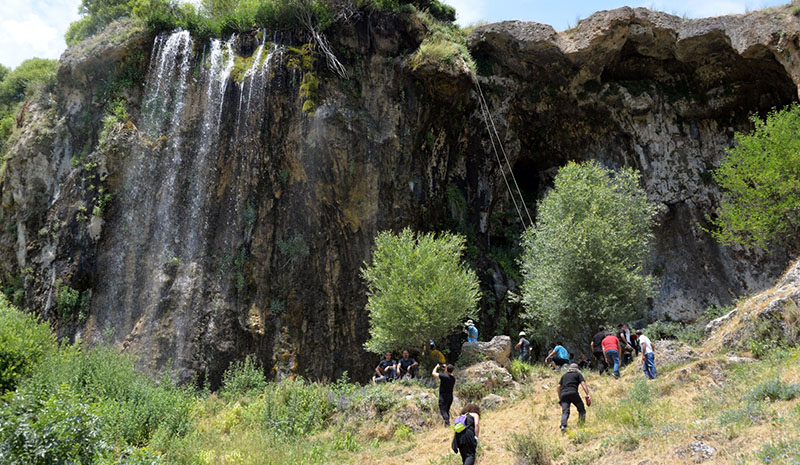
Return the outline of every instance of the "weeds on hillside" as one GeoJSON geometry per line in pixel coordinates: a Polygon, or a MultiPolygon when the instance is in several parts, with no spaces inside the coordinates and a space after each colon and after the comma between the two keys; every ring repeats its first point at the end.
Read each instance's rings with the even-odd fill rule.
{"type": "Polygon", "coordinates": [[[539,435],[532,432],[523,434],[517,433],[512,433],[509,440],[506,445],[507,449],[516,456],[518,465],[549,465],[553,463],[553,460],[559,457],[563,451],[560,447],[550,443],[546,440],[546,436],[539,435]]]}

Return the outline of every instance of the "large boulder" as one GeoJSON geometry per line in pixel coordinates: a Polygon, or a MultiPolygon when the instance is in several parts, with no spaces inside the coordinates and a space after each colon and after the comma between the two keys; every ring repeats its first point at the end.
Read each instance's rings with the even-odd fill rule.
{"type": "Polygon", "coordinates": [[[484,385],[489,389],[499,387],[509,387],[513,386],[513,379],[511,375],[508,371],[493,360],[487,360],[472,365],[456,373],[457,384],[468,382],[477,383],[484,385]]]}
{"type": "Polygon", "coordinates": [[[700,359],[699,354],[690,346],[677,340],[659,340],[654,342],[656,361],[658,365],[675,364],[682,364],[700,359]]]}
{"type": "Polygon", "coordinates": [[[496,361],[500,366],[510,368],[511,340],[509,336],[502,335],[496,336],[489,342],[467,342],[462,345],[461,354],[461,359],[471,362],[490,360],[496,361]]]}

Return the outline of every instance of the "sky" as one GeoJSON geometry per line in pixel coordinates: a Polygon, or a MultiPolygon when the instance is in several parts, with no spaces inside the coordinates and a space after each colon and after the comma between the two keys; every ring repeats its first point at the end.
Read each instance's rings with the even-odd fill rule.
{"type": "MultiPolygon", "coordinates": [[[[632,0],[624,1],[602,0],[563,0],[556,2],[549,0],[443,0],[457,9],[457,21],[464,26],[479,22],[515,19],[535,21],[552,25],[559,31],[575,25],[579,19],[587,17],[596,11],[616,8],[622,6],[642,6],[692,18],[744,12],[788,2],[781,0],[632,0]]],[[[31,57],[58,58],[66,47],[63,37],[70,23],[78,18],[78,7],[81,0],[0,0],[0,63],[13,69],[24,60],[31,57]]]]}

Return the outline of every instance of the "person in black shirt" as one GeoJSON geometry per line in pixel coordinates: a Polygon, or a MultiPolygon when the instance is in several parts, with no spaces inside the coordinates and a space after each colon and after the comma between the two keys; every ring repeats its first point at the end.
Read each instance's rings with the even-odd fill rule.
{"type": "Polygon", "coordinates": [[[445,426],[450,426],[450,408],[453,402],[453,390],[455,382],[455,378],[453,374],[454,369],[453,365],[448,365],[438,364],[433,368],[432,376],[439,379],[440,383],[439,390],[439,407],[440,413],[444,421],[445,426]],[[445,373],[439,373],[440,366],[445,368],[445,373]]]}
{"type": "Polygon", "coordinates": [[[396,371],[398,379],[405,376],[413,377],[412,378],[416,376],[416,370],[419,364],[414,358],[410,358],[408,350],[404,350],[402,353],[402,358],[398,362],[396,366],[396,371]]]}
{"type": "Polygon", "coordinates": [[[597,360],[599,371],[601,375],[608,369],[608,365],[605,359],[604,353],[602,347],[602,341],[607,334],[606,334],[604,326],[600,325],[598,331],[593,337],[592,341],[590,345],[594,356],[597,360]]]}
{"type": "Polygon", "coordinates": [[[586,412],[583,401],[580,396],[579,391],[581,385],[586,393],[587,402],[590,398],[588,387],[581,373],[577,364],[571,364],[567,372],[561,378],[557,390],[562,411],[560,428],[563,434],[567,427],[571,404],[575,405],[579,414],[581,425],[585,420],[586,412]]]}
{"type": "Polygon", "coordinates": [[[381,360],[378,365],[375,369],[376,374],[372,379],[377,382],[384,381],[391,381],[395,378],[396,362],[392,359],[392,355],[391,351],[386,351],[384,360],[381,360]]]}

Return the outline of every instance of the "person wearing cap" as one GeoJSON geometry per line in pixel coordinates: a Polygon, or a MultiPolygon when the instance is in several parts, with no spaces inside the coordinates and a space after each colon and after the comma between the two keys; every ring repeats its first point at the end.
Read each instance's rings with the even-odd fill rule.
{"type": "Polygon", "coordinates": [[[601,375],[607,371],[608,367],[603,350],[602,345],[602,341],[606,336],[605,327],[602,325],[600,325],[597,333],[593,337],[592,341],[590,345],[593,355],[597,360],[599,371],[601,375]]]}
{"type": "Polygon", "coordinates": [[[526,338],[526,334],[523,330],[519,334],[519,342],[516,344],[515,349],[518,350],[518,360],[524,362],[528,362],[530,358],[531,344],[526,338]]]}
{"type": "Polygon", "coordinates": [[[655,379],[657,375],[656,367],[654,361],[654,350],[653,345],[649,338],[643,334],[641,329],[637,329],[636,333],[638,337],[638,341],[641,351],[644,375],[649,379],[655,379]]]}
{"type": "Polygon", "coordinates": [[[433,359],[435,363],[440,364],[446,364],[446,359],[443,353],[437,349],[435,343],[431,340],[429,346],[430,351],[429,354],[433,359]]]}
{"type": "Polygon", "coordinates": [[[587,403],[591,402],[588,387],[583,377],[577,364],[572,363],[569,367],[568,371],[561,377],[557,388],[557,392],[559,399],[559,403],[562,409],[562,413],[560,427],[562,434],[566,431],[571,405],[575,405],[579,415],[579,423],[583,424],[585,420],[586,412],[584,404],[579,392],[579,386],[582,386],[586,394],[587,403]]]}
{"type": "Polygon", "coordinates": [[[476,328],[472,319],[469,319],[465,324],[464,332],[467,334],[468,338],[467,342],[478,342],[478,329],[476,328]]]}

